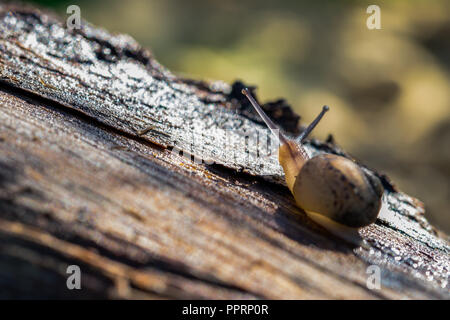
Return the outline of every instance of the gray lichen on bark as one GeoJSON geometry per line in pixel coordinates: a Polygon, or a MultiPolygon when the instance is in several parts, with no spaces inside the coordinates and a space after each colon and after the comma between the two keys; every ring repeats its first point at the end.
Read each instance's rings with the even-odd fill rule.
{"type": "MultiPolygon", "coordinates": [[[[34,270],[40,270],[51,278],[62,277],[57,266],[73,260],[89,269],[91,279],[88,294],[103,297],[105,288],[113,288],[114,296],[122,297],[281,298],[400,298],[449,298],[449,245],[425,219],[423,205],[417,200],[399,191],[380,173],[385,189],[383,208],[377,223],[360,231],[371,248],[350,248],[313,223],[296,207],[283,181],[283,173],[274,154],[268,156],[264,144],[245,144],[245,136],[265,128],[249,112],[245,102],[236,93],[240,84],[207,83],[179,78],[160,65],[151,54],[128,36],[114,35],[85,23],[80,30],[67,30],[63,22],[51,14],[32,8],[0,5],[1,129],[0,170],[0,207],[4,213],[0,233],[3,239],[1,267],[11,273],[15,262],[35,281],[34,270]],[[382,291],[370,291],[365,286],[365,267],[374,263],[382,268],[382,291]],[[170,152],[175,147],[204,159],[209,163],[194,163],[170,152]],[[54,264],[43,265],[39,255],[50,249],[54,264]],[[21,248],[16,255],[13,248],[21,248]]],[[[298,132],[297,117],[286,109],[285,102],[279,101],[264,107],[287,111],[278,121],[287,131],[298,132]]],[[[310,153],[331,152],[351,157],[333,144],[312,140],[306,144],[310,153]]],[[[65,295],[49,290],[48,295],[65,295]]]]}

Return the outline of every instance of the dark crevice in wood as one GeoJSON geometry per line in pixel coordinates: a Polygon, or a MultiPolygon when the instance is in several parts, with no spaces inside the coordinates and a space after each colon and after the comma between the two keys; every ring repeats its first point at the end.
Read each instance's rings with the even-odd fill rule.
{"type": "Polygon", "coordinates": [[[77,118],[98,128],[106,131],[110,133],[119,135],[131,140],[138,142],[159,150],[165,149],[166,148],[148,140],[124,131],[100,121],[81,111],[72,107],[62,104],[58,102],[41,96],[32,92],[12,85],[4,80],[0,80],[0,90],[33,104],[41,104],[46,107],[59,112],[63,112],[77,118]]]}
{"type": "MultiPolygon", "coordinates": [[[[223,155],[224,147],[211,137],[221,130],[234,129],[232,141],[238,143],[243,131],[261,129],[261,122],[240,92],[244,82],[229,84],[185,79],[175,76],[158,63],[148,50],[142,48],[130,38],[111,35],[86,23],[79,31],[67,30],[62,21],[44,11],[0,4],[0,23],[5,32],[0,34],[1,66],[0,98],[2,102],[0,116],[0,231],[0,267],[16,271],[39,284],[40,276],[51,278],[46,293],[62,296],[69,293],[56,290],[61,280],[61,270],[50,263],[81,264],[89,271],[90,293],[103,297],[116,297],[124,283],[132,290],[119,297],[198,298],[397,298],[447,298],[448,245],[425,219],[423,204],[402,193],[382,174],[376,173],[383,182],[388,208],[375,224],[360,230],[370,248],[357,248],[336,238],[309,219],[298,207],[284,183],[281,168],[274,158],[260,157],[264,150],[250,151],[248,146],[229,157],[223,155]],[[365,285],[367,265],[379,265],[385,280],[380,291],[369,290],[365,285]],[[193,163],[193,153],[201,151],[199,146],[209,148],[215,161],[213,165],[193,163]],[[177,144],[191,153],[186,157],[170,153],[177,144]],[[84,50],[66,50],[74,40],[82,42],[84,50]],[[206,139],[206,143],[190,140],[192,134],[206,139]],[[57,29],[62,37],[52,38],[50,29],[57,29]],[[37,42],[31,49],[26,46],[30,39],[37,42]]],[[[295,115],[285,101],[281,99],[262,106],[287,133],[296,134],[302,130],[295,115]]],[[[334,153],[353,159],[330,138],[325,143],[314,139],[306,141],[309,151],[334,153]]],[[[20,287],[12,293],[39,297],[39,290],[16,282],[20,287]]],[[[0,282],[10,289],[17,279],[2,277],[0,271],[0,282]]]]}

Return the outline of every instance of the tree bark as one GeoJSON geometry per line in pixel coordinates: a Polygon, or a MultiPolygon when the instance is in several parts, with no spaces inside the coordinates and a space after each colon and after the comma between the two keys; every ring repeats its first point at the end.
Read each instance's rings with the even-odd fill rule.
{"type": "MultiPolygon", "coordinates": [[[[313,222],[297,207],[283,180],[283,174],[275,153],[268,156],[265,144],[247,143],[243,136],[259,133],[264,127],[240,93],[243,84],[208,83],[179,78],[159,64],[150,53],[128,36],[110,34],[86,23],[78,30],[68,30],[63,20],[36,8],[0,4],[0,68],[0,298],[87,298],[326,299],[449,299],[449,239],[427,223],[421,202],[396,189],[386,176],[379,174],[385,188],[382,211],[377,222],[360,230],[369,247],[355,247],[335,237],[313,222]],[[81,290],[67,290],[68,265],[78,265],[81,271],[81,290]],[[381,289],[369,289],[367,267],[377,265],[381,273],[381,289]]],[[[281,100],[263,106],[288,135],[301,131],[296,114],[281,100]]],[[[311,153],[328,152],[349,156],[331,141],[308,140],[307,147],[311,153]]]]}

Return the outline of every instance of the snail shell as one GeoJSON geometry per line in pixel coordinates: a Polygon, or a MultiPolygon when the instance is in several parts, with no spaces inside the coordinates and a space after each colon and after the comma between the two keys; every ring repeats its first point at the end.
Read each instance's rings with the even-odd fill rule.
{"type": "Polygon", "coordinates": [[[379,179],[370,172],[365,171],[352,161],[344,157],[331,154],[322,154],[314,157],[305,162],[294,182],[292,193],[297,204],[306,211],[310,212],[319,213],[334,221],[349,227],[356,228],[363,227],[375,222],[381,207],[381,199],[383,192],[383,188],[379,179]]]}
{"type": "Polygon", "coordinates": [[[321,154],[311,158],[306,154],[305,149],[294,141],[290,140],[279,147],[279,161],[285,173],[286,182],[298,206],[304,210],[312,217],[323,216],[330,220],[350,228],[358,228],[374,223],[381,207],[381,200],[383,192],[383,188],[379,179],[369,171],[363,169],[354,162],[344,157],[332,154],[321,154]]]}

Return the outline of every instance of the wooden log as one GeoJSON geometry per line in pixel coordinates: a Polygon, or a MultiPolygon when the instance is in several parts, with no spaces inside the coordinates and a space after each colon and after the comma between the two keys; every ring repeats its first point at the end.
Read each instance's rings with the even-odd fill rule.
{"type": "MultiPolygon", "coordinates": [[[[280,299],[450,299],[448,279],[450,267],[448,238],[427,223],[422,203],[396,189],[386,176],[377,173],[385,186],[382,212],[376,223],[360,230],[369,247],[355,247],[333,236],[312,221],[297,207],[283,180],[283,173],[274,154],[267,155],[267,145],[246,142],[245,137],[265,130],[239,92],[244,84],[206,83],[179,78],[160,65],[151,54],[128,36],[111,34],[85,23],[80,30],[69,30],[59,18],[35,8],[0,4],[0,61],[1,73],[0,98],[0,298],[191,298],[220,299],[257,298],[280,299]],[[82,290],[67,290],[68,265],[78,265],[82,273],[82,290]],[[381,272],[381,289],[368,289],[367,267],[377,265],[381,272]]],[[[263,105],[288,134],[299,132],[298,118],[283,101],[263,105]]],[[[351,157],[331,142],[310,141],[306,144],[310,153],[329,152],[351,157]]]]}

